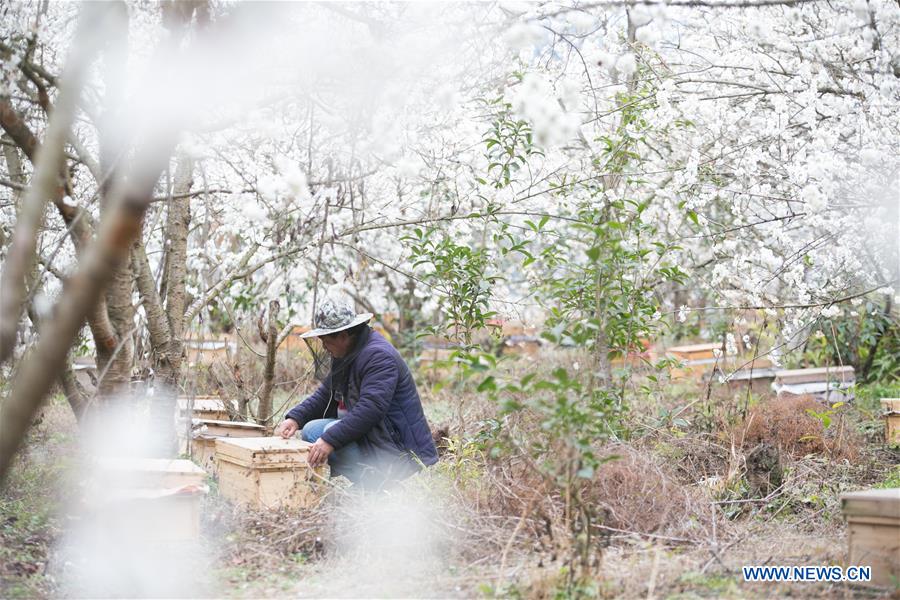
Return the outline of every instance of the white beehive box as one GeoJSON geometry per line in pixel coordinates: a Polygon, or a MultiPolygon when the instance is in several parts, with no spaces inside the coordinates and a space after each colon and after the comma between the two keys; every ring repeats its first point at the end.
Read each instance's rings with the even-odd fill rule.
{"type": "Polygon", "coordinates": [[[237,503],[259,509],[311,507],[318,502],[325,490],[329,467],[324,465],[314,470],[308,464],[307,460],[310,444],[294,438],[285,440],[279,437],[259,437],[255,438],[218,438],[215,443],[220,494],[237,503]]]}
{"type": "Polygon", "coordinates": [[[208,491],[205,472],[188,460],[151,459],[147,458],[102,458],[95,463],[93,509],[102,513],[104,526],[117,535],[141,541],[156,542],[175,542],[197,540],[200,533],[200,501],[208,491]]]}
{"type": "Polygon", "coordinates": [[[853,398],[849,390],[855,383],[855,374],[852,366],[839,366],[835,367],[810,368],[778,371],[771,388],[778,394],[805,395],[813,395],[821,400],[826,402],[847,401],[853,398]]]}

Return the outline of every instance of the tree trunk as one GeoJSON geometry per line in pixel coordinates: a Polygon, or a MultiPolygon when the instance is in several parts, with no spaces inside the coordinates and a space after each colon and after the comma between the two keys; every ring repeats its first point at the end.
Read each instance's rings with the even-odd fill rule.
{"type": "MultiPolygon", "coordinates": [[[[169,200],[165,238],[169,243],[166,261],[174,256],[176,267],[166,274],[167,312],[164,308],[143,243],[137,242],[132,253],[136,283],[147,318],[154,368],[154,396],[150,414],[154,431],[161,439],[161,453],[173,455],[177,452],[177,437],[173,419],[178,394],[182,360],[182,319],[184,311],[185,266],[187,235],[190,220],[189,199],[169,200]]],[[[181,155],[179,159],[173,194],[178,195],[189,192],[192,182],[193,161],[181,155]]]]}
{"type": "Polygon", "coordinates": [[[271,300],[268,306],[268,323],[266,332],[262,337],[266,340],[267,346],[265,365],[263,389],[260,397],[258,415],[259,422],[267,427],[272,427],[272,393],[274,380],[278,333],[277,315],[280,308],[278,300],[271,300]]]}

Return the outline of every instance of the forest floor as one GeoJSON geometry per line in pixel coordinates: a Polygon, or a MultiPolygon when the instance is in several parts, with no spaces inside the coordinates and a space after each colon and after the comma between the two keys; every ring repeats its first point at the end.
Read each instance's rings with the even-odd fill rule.
{"type": "MultiPolygon", "coordinates": [[[[755,432],[765,441],[789,448],[794,434],[795,449],[779,456],[780,485],[761,491],[755,485],[751,453],[734,445],[734,429],[726,428],[722,405],[740,406],[740,400],[723,389],[704,398],[702,388],[690,383],[670,386],[666,394],[630,408],[631,438],[613,445],[621,466],[599,472],[595,486],[607,518],[595,580],[584,595],[635,598],[769,598],[775,596],[834,598],[898,598],[900,590],[836,583],[749,584],[741,580],[742,565],[845,565],[847,533],[838,502],[841,492],[874,487],[900,487],[900,451],[884,447],[875,396],[883,391],[861,389],[855,402],[840,409],[840,439],[834,440],[836,425],[818,430],[820,444],[808,445],[810,433],[790,430],[790,423],[816,424],[802,408],[779,405],[775,413],[756,413],[779,427],[755,432]],[[672,413],[684,419],[674,424],[672,413]]],[[[214,481],[202,507],[200,543],[189,548],[190,561],[171,555],[152,569],[167,568],[172,587],[160,595],[249,598],[268,597],[557,597],[562,571],[554,542],[534,537],[553,515],[496,501],[509,495],[509,483],[486,466],[485,458],[455,435],[439,465],[383,497],[361,496],[339,482],[318,508],[310,511],[259,513],[236,508],[219,496],[214,481]]],[[[75,588],[64,576],[72,561],[60,549],[67,532],[78,520],[79,484],[72,468],[78,449],[76,424],[66,404],[57,397],[44,410],[0,497],[0,598],[119,595],[101,587],[75,588]]],[[[422,394],[431,423],[456,426],[455,396],[447,390],[422,394]]],[[[473,399],[465,426],[471,435],[485,424],[473,399]]],[[[773,403],[754,397],[758,410],[773,403]]],[[[142,568],[135,559],[136,579],[142,568]]]]}

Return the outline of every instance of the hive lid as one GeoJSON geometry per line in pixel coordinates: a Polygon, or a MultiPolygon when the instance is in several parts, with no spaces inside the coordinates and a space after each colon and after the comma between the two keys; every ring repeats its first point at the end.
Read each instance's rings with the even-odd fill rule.
{"type": "MultiPolygon", "coordinates": [[[[221,399],[215,398],[194,398],[192,405],[194,411],[222,411],[226,410],[225,404],[221,399]]],[[[181,411],[187,411],[191,401],[187,398],[179,398],[177,402],[178,408],[181,411]]]]}
{"type": "Polygon", "coordinates": [[[776,372],[776,380],[780,383],[809,383],[823,381],[851,381],[855,379],[854,370],[852,366],[845,366],[841,367],[829,367],[783,370],[776,372]]]}
{"type": "Polygon", "coordinates": [[[176,488],[188,485],[202,485],[206,479],[206,472],[189,460],[181,459],[133,458],[100,458],[96,460],[97,473],[106,484],[113,487],[132,488],[138,487],[159,488],[176,488]]]}
{"type": "Polygon", "coordinates": [[[882,398],[880,402],[882,410],[886,413],[900,413],[900,398],[882,398]]]}
{"type": "Polygon", "coordinates": [[[220,438],[216,440],[216,454],[219,459],[247,466],[291,466],[301,464],[306,464],[308,451],[312,444],[295,438],[285,439],[278,437],[249,437],[245,438],[220,438]]]}
{"type": "Polygon", "coordinates": [[[722,343],[705,343],[674,346],[667,349],[670,352],[691,353],[709,351],[722,348],[722,343]]]}
{"type": "Polygon", "coordinates": [[[846,493],[841,496],[842,510],[843,514],[848,517],[857,517],[862,516],[886,518],[898,520],[900,525],[900,488],[890,488],[888,489],[876,489],[846,493]]]}
{"type": "Polygon", "coordinates": [[[769,368],[756,368],[752,369],[747,368],[733,372],[727,379],[729,381],[741,381],[761,379],[774,379],[776,370],[769,368]]]}
{"type": "Polygon", "coordinates": [[[265,430],[265,426],[259,424],[240,421],[234,421],[210,419],[193,419],[192,423],[196,426],[208,425],[234,428],[237,429],[260,430],[265,430]]]}

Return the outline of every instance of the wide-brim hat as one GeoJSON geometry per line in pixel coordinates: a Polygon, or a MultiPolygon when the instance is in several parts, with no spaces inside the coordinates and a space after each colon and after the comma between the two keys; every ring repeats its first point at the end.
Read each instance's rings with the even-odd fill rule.
{"type": "Polygon", "coordinates": [[[327,299],[317,308],[313,329],[300,335],[301,338],[317,337],[339,332],[356,326],[369,321],[373,317],[373,313],[357,313],[347,301],[331,299],[327,299]]]}

